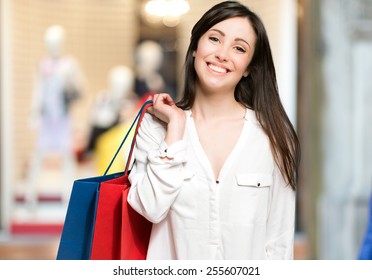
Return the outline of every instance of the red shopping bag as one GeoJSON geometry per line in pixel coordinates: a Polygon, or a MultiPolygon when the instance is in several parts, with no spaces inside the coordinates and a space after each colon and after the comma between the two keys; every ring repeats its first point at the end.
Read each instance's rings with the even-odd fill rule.
{"type": "Polygon", "coordinates": [[[147,220],[139,214],[128,204],[127,199],[130,187],[129,181],[123,192],[122,209],[121,247],[120,254],[120,259],[125,260],[142,260],[146,259],[147,251],[152,227],[152,223],[147,220]]]}
{"type": "Polygon", "coordinates": [[[97,260],[97,259],[104,260],[116,260],[120,259],[120,247],[121,231],[122,193],[124,189],[122,182],[127,177],[123,174],[118,178],[101,183],[97,209],[95,227],[93,235],[93,241],[90,259],[97,260]]]}

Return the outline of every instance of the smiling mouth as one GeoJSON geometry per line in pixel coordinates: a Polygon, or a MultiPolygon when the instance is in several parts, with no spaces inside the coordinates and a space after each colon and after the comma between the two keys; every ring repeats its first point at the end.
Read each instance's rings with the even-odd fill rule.
{"type": "Polygon", "coordinates": [[[220,73],[225,73],[229,72],[228,69],[219,67],[217,66],[212,64],[208,64],[208,67],[214,71],[220,73]]]}

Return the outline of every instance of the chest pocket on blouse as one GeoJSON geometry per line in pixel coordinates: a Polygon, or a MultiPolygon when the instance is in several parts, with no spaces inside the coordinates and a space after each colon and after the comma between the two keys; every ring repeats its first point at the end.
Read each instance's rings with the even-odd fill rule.
{"type": "Polygon", "coordinates": [[[246,174],[240,174],[236,175],[237,182],[238,186],[247,187],[266,188],[272,185],[272,178],[271,174],[261,173],[248,173],[246,174]]]}
{"type": "Polygon", "coordinates": [[[272,175],[265,173],[245,173],[243,174],[236,174],[236,180],[237,186],[233,187],[231,206],[230,219],[235,223],[243,225],[264,225],[266,222],[270,187],[273,182],[272,175]]]}

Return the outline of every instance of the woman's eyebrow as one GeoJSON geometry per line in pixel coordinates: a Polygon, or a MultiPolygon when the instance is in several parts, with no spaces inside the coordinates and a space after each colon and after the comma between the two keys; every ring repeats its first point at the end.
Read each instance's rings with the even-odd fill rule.
{"type": "MultiPolygon", "coordinates": [[[[240,37],[234,39],[236,40],[233,41],[241,41],[245,43],[251,48],[250,44],[245,40],[242,38],[238,38],[240,37]]],[[[221,34],[221,36],[225,36],[225,33],[222,31],[218,29],[211,29],[208,31],[213,31],[217,32],[221,34]]]]}

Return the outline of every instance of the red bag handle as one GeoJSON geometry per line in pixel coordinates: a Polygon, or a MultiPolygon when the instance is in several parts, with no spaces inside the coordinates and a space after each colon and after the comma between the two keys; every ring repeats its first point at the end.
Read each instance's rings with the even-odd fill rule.
{"type": "Polygon", "coordinates": [[[132,142],[131,146],[126,165],[124,174],[128,174],[128,171],[133,152],[135,146],[135,142],[141,122],[148,108],[152,106],[153,105],[153,101],[151,100],[147,100],[142,106],[134,120],[127,132],[118,149],[117,150],[110,163],[106,170],[105,169],[104,175],[106,175],[111,167],[114,161],[122,147],[129,135],[136,122],[137,122],[136,130],[135,131],[132,142]]]}

